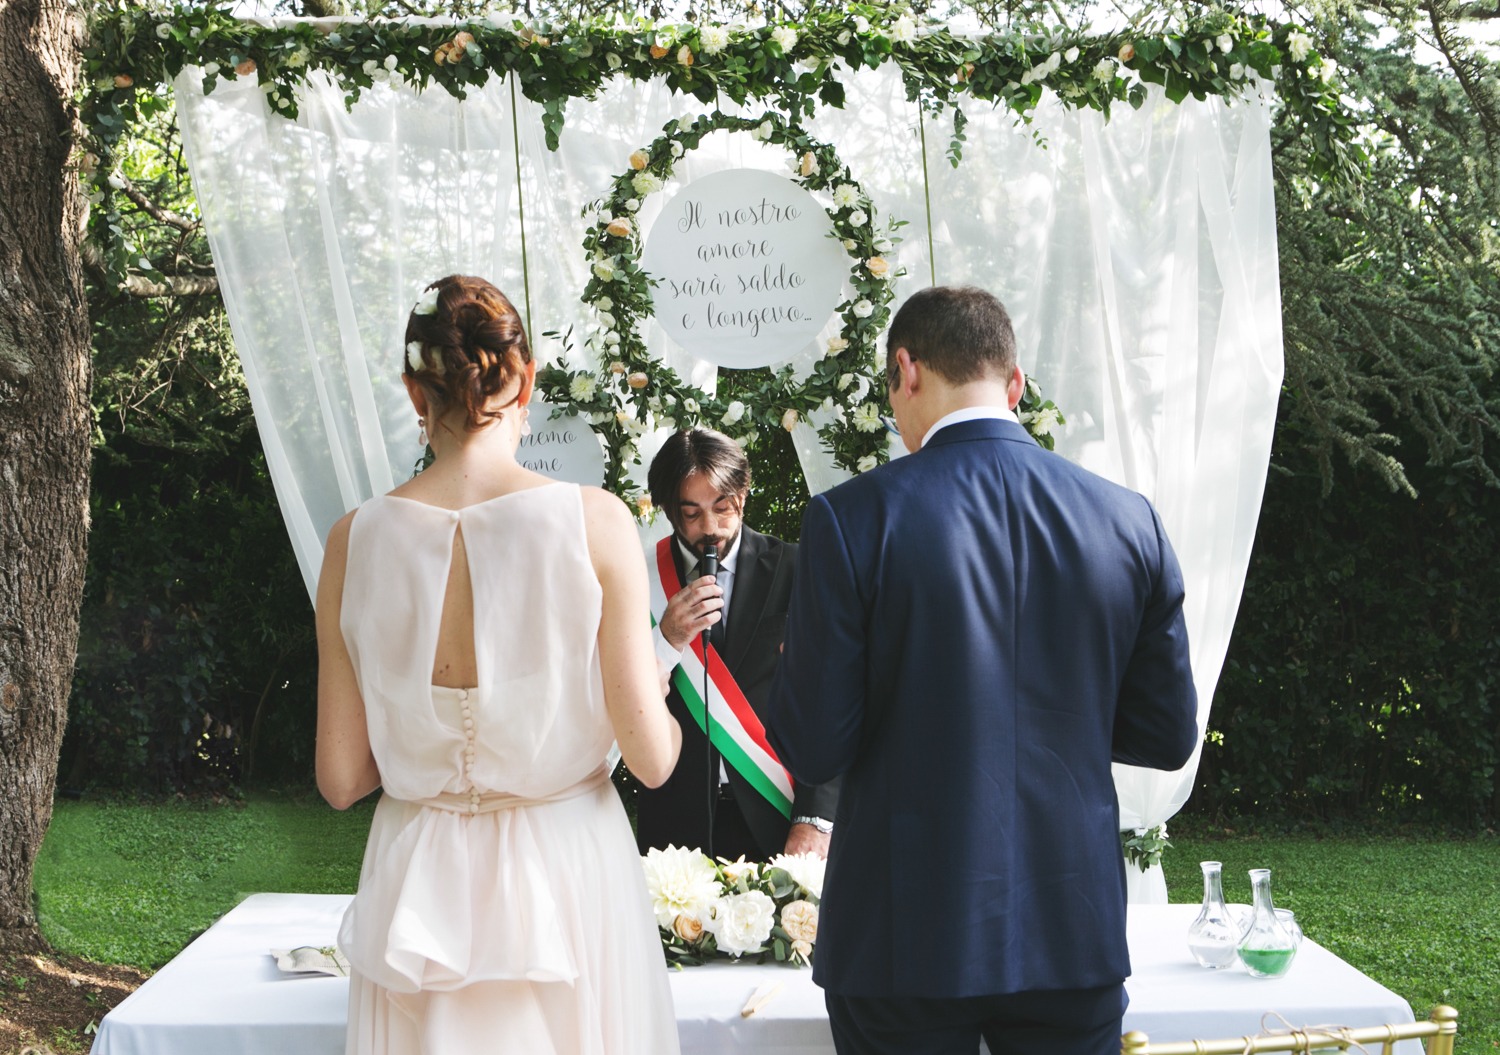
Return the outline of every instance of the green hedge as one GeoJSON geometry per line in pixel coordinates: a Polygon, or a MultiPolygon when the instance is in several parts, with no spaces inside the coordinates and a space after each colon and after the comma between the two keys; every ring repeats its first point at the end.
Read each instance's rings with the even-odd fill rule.
{"type": "Polygon", "coordinates": [[[1460,470],[1408,462],[1407,473],[1420,495],[1414,500],[1386,489],[1374,472],[1335,467],[1331,491],[1324,495],[1318,465],[1282,433],[1267,490],[1248,580],[1211,717],[1192,812],[1296,819],[1421,821],[1464,830],[1493,823],[1500,815],[1496,767],[1500,720],[1496,691],[1500,665],[1500,633],[1495,616],[1500,587],[1500,493],[1460,470]]]}

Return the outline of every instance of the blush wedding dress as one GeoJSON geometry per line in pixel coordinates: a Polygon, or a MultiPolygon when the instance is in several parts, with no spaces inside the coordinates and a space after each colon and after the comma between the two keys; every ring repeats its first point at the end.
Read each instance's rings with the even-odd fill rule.
{"type": "Polygon", "coordinates": [[[387,494],[362,504],[351,525],[341,624],[366,710],[370,744],[383,782],[355,896],[338,938],[352,968],[347,1055],[676,1055],[678,1043],[667,975],[629,822],[604,766],[614,735],[606,712],[597,643],[603,595],[589,558],[580,490],[569,483],[514,492],[454,511],[387,494]],[[455,534],[462,529],[472,585],[477,686],[454,690],[430,684],[455,534]]]}

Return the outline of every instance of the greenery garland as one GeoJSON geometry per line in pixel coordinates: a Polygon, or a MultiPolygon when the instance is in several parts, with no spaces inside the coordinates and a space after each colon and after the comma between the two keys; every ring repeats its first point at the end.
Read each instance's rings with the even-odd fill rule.
{"type": "Polygon", "coordinates": [[[291,119],[299,113],[297,89],[314,70],[333,78],[351,105],[377,82],[398,78],[420,89],[437,86],[460,98],[495,75],[514,76],[524,95],[540,105],[548,146],[557,146],[569,99],[594,97],[613,77],[663,81],[671,91],[711,104],[721,98],[764,103],[796,122],[820,105],[843,106],[847,75],[895,62],[910,98],[929,112],[954,109],[949,158],[957,165],[964,141],[964,101],[1006,106],[1026,120],[1048,88],[1067,106],[1108,111],[1116,101],[1141,106],[1147,83],[1161,84],[1171,100],[1237,95],[1268,81],[1317,146],[1313,175],[1352,179],[1363,159],[1352,115],[1340,103],[1334,68],[1299,27],[1221,8],[1208,8],[1166,22],[1140,23],[1101,34],[1035,25],[968,38],[895,8],[863,3],[813,13],[801,23],[772,25],[585,21],[565,25],[529,24],[512,17],[469,20],[287,21],[268,24],[239,20],[227,6],[145,7],[138,3],[105,2],[92,12],[85,55],[87,93],[80,108],[91,145],[81,165],[95,182],[94,238],[118,275],[137,262],[110,201],[116,149],[129,126],[166,104],[166,87],[188,65],[203,68],[205,90],[230,77],[254,77],[273,112],[291,119]]]}
{"type": "Polygon", "coordinates": [[[604,440],[608,453],[606,486],[622,493],[625,470],[637,460],[636,441],[652,429],[708,425],[747,443],[773,428],[788,429],[818,411],[820,436],[838,464],[851,471],[866,471],[886,460],[887,430],[881,419],[883,382],[876,374],[876,341],[889,319],[895,272],[883,255],[894,248],[899,220],[880,228],[869,197],[830,145],[818,141],[773,111],[754,119],[717,113],[670,121],[652,143],[630,155],[630,169],[614,178],[611,192],[584,211],[597,215],[583,242],[592,272],[581,297],[596,319],[585,344],[599,363],[596,372],[543,369],[537,377],[545,398],[561,410],[586,416],[604,440]],[[825,208],[835,237],[853,260],[848,280],[853,293],[836,307],[843,325],[805,381],[797,381],[792,369],[745,371],[732,400],[697,388],[648,354],[640,326],[653,312],[650,276],[640,268],[639,208],[672,178],[677,161],[714,131],[744,132],[761,141],[786,148],[792,155],[793,178],[809,191],[827,192],[833,201],[825,208]]]}

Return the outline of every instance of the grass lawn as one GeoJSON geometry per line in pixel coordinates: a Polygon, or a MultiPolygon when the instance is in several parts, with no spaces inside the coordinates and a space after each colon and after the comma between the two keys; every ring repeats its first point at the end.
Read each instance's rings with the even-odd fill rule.
{"type": "MultiPolygon", "coordinates": [[[[36,868],[36,885],[43,931],[59,951],[109,963],[157,967],[247,894],[259,891],[348,892],[354,889],[372,804],[363,804],[341,815],[315,800],[261,796],[242,804],[59,802],[36,868]]],[[[1228,900],[1249,901],[1248,868],[1270,867],[1277,905],[1293,909],[1307,935],[1406,998],[1420,1019],[1437,1003],[1452,1003],[1460,1012],[1459,1052],[1469,1055],[1500,1049],[1500,839],[1432,840],[1398,836],[1247,835],[1198,827],[1192,834],[1176,836],[1165,860],[1171,900],[1196,903],[1201,897],[1200,859],[1222,860],[1228,900]]]]}

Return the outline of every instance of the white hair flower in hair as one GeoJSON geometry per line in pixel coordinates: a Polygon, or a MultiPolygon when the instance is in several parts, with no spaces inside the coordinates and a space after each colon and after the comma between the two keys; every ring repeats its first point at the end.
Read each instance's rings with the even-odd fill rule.
{"type": "Polygon", "coordinates": [[[436,286],[430,286],[420,295],[413,309],[413,314],[422,315],[431,315],[436,313],[438,303],[439,291],[436,286]]]}
{"type": "Polygon", "coordinates": [[[407,363],[413,372],[419,372],[423,369],[424,363],[422,352],[423,346],[420,341],[411,341],[406,346],[407,363]]]}

